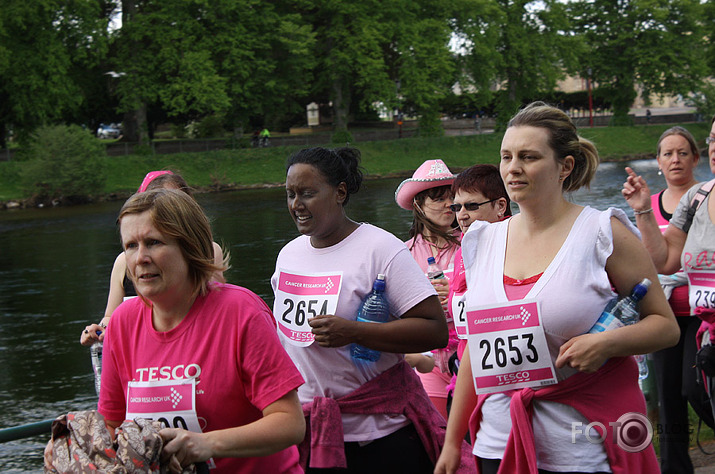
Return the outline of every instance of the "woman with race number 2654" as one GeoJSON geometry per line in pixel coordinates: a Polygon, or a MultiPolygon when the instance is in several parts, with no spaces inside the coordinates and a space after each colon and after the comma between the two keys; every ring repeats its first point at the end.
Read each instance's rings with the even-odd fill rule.
{"type": "Polygon", "coordinates": [[[431,404],[415,373],[404,360],[404,353],[426,351],[446,344],[448,333],[445,317],[435,291],[405,247],[396,237],[367,223],[358,223],[348,217],[345,208],[351,196],[359,190],[362,180],[359,151],[353,148],[310,148],[301,150],[290,157],[287,164],[286,189],[288,209],[301,235],[286,245],[279,253],[271,282],[275,293],[274,314],[279,325],[280,340],[307,381],[298,391],[308,422],[307,436],[301,447],[301,461],[309,473],[336,472],[354,473],[375,472],[410,473],[431,473],[441,447],[439,431],[444,429],[444,421],[431,404]],[[383,274],[390,315],[388,322],[379,324],[356,321],[362,299],[369,293],[378,274],[383,274]],[[363,362],[350,357],[353,343],[382,352],[376,362],[363,362]]]}

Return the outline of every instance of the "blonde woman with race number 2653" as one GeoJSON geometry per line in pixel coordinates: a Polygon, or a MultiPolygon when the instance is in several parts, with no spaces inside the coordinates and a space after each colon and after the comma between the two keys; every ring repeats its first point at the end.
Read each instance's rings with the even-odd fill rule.
{"type": "Polygon", "coordinates": [[[653,281],[658,277],[648,255],[623,211],[616,209],[601,211],[571,203],[564,194],[590,184],[599,162],[595,145],[579,136],[569,117],[560,109],[537,102],[522,109],[509,123],[501,144],[500,172],[510,199],[519,206],[520,213],[504,221],[492,224],[473,222],[462,243],[467,285],[465,301],[470,327],[468,342],[460,368],[444,446],[435,473],[453,473],[459,465],[459,443],[469,427],[480,473],[591,472],[658,472],[655,450],[649,445],[637,453],[624,451],[614,440],[614,426],[622,416],[636,413],[645,418],[645,401],[638,385],[637,366],[632,356],[674,345],[678,338],[678,327],[660,286],[654,284],[641,302],[641,320],[633,325],[595,334],[588,334],[608,302],[614,297],[613,286],[619,295],[626,295],[645,277],[653,281]],[[597,422],[606,429],[602,444],[589,442],[587,425],[597,422]],[[503,345],[505,360],[499,359],[499,336],[503,345]]]}

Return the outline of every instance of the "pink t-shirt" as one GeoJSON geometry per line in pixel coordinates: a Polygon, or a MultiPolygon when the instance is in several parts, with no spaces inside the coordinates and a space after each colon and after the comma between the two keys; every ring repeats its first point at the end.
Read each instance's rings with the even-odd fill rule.
{"type": "MultiPolygon", "coordinates": [[[[691,314],[689,300],[688,287],[687,283],[677,286],[673,288],[669,298],[669,302],[676,317],[689,317],[691,314]]],[[[654,216],[663,234],[669,225],[669,221],[672,215],[666,213],[661,204],[661,199],[664,191],[651,196],[651,203],[654,216]]],[[[664,281],[674,281],[666,277],[664,281]]]]}
{"type": "MultiPolygon", "coordinates": [[[[405,242],[405,244],[416,261],[426,275],[428,266],[427,259],[433,256],[431,248],[435,246],[424,239],[421,235],[417,236],[405,242]]],[[[439,250],[435,259],[436,263],[443,271],[446,277],[451,280],[455,262],[455,252],[459,249],[459,245],[451,245],[445,249],[439,250]]],[[[459,229],[455,229],[454,234],[458,238],[460,234],[459,229]]]]}
{"type": "MultiPolygon", "coordinates": [[[[118,421],[125,419],[128,383],[196,378],[195,402],[200,428],[205,432],[246,425],[262,417],[262,410],[302,384],[303,379],[279,343],[270,309],[258,296],[244,288],[226,284],[215,284],[206,296],[198,296],[187,315],[176,328],[166,332],[157,332],[152,326],[152,309],[139,298],[126,301],[115,310],[108,327],[104,344],[102,384],[98,409],[107,420],[118,421]]],[[[269,456],[248,458],[214,458],[217,467],[212,473],[254,472],[264,474],[268,472],[299,472],[297,447],[293,446],[269,456]]]]}

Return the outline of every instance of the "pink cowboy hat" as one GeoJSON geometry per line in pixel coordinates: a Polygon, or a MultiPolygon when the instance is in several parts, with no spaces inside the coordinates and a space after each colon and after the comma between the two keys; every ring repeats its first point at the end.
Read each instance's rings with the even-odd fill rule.
{"type": "Polygon", "coordinates": [[[439,159],[425,161],[414,173],[412,177],[403,181],[398,187],[395,193],[395,200],[400,207],[407,210],[413,210],[412,204],[415,196],[422,191],[435,187],[447,185],[451,185],[455,177],[444,162],[439,159]]]}

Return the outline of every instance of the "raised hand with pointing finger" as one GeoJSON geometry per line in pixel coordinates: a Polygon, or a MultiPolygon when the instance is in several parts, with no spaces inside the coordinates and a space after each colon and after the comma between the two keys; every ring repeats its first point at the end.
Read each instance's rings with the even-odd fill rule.
{"type": "Polygon", "coordinates": [[[623,186],[622,194],[629,205],[636,213],[641,212],[647,212],[651,207],[651,195],[650,190],[645,180],[642,176],[636,174],[632,168],[626,166],[625,170],[629,174],[623,186]]]}

